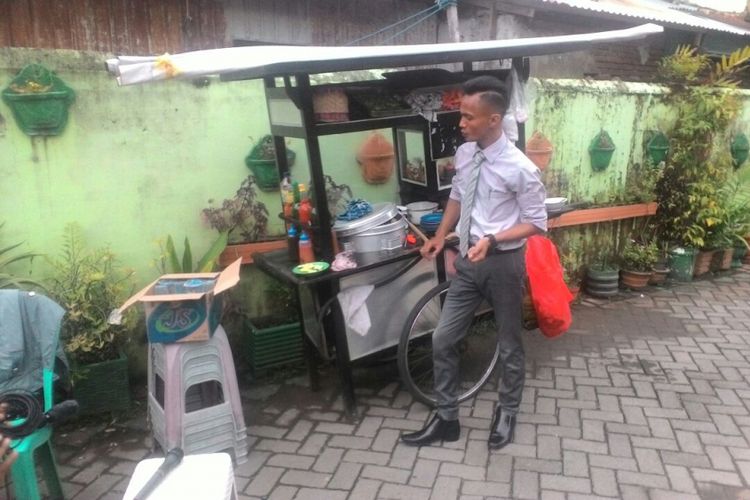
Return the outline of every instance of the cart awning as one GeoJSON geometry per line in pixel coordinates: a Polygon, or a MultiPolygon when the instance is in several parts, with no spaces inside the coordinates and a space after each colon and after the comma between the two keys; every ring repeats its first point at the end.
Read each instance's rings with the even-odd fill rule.
{"type": "Polygon", "coordinates": [[[646,24],[631,28],[584,34],[456,43],[343,47],[331,46],[261,46],[226,48],[150,57],[121,56],[107,61],[107,70],[116,77],[120,86],[174,78],[193,78],[203,76],[220,75],[229,80],[249,79],[300,74],[308,74],[369,69],[439,64],[502,59],[560,53],[585,49],[596,43],[638,40],[663,32],[663,27],[653,24],[646,24]]]}

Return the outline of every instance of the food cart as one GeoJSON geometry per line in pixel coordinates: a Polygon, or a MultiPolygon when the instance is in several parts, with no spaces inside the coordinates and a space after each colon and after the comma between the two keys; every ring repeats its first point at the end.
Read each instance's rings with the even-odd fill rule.
{"type": "MultiPolygon", "coordinates": [[[[627,29],[587,34],[492,41],[405,46],[359,47],[248,47],[202,51],[159,58],[118,58],[107,63],[122,85],[172,77],[191,77],[220,74],[223,80],[263,79],[271,131],[274,138],[279,174],[288,172],[285,138],[304,139],[310,172],[311,192],[317,217],[311,226],[317,259],[329,262],[334,258],[334,215],[329,207],[319,138],[323,136],[380,129],[391,129],[395,146],[400,203],[425,200],[443,202],[451,191],[447,163],[458,144],[458,109],[428,108],[420,110],[366,105],[328,121],[315,106],[316,96],[328,92],[346,96],[353,103],[359,95],[384,96],[407,93],[420,89],[445,91],[478,74],[491,74],[505,81],[514,71],[521,82],[529,78],[528,57],[583,50],[597,43],[638,40],[663,31],[661,27],[650,24],[627,29]],[[421,67],[421,69],[395,71],[376,81],[313,85],[310,75],[358,70],[421,67]],[[512,60],[509,69],[478,71],[475,62],[512,60]],[[408,165],[413,148],[421,148],[423,165],[408,165]],[[461,69],[453,72],[434,67],[449,64],[461,69]]],[[[254,259],[259,268],[296,289],[312,389],[318,388],[315,354],[335,361],[346,407],[352,415],[356,412],[351,364],[397,346],[404,322],[415,302],[436,284],[447,279],[450,256],[432,261],[420,260],[417,248],[388,246],[383,250],[355,254],[358,267],[307,278],[297,276],[290,271],[297,263],[290,261],[286,250],[254,255],[254,259]],[[365,336],[356,333],[345,320],[336,298],[339,291],[366,284],[377,285],[366,301],[373,326],[365,336]]],[[[525,142],[523,127],[520,123],[518,144],[521,149],[525,142]]],[[[391,222],[400,216],[386,212],[385,222],[391,222]]]]}

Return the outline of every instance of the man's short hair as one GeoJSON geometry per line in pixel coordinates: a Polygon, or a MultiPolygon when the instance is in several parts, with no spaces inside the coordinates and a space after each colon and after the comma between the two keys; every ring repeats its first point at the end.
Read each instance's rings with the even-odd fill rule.
{"type": "Polygon", "coordinates": [[[489,106],[495,111],[504,116],[507,109],[507,105],[505,96],[506,90],[505,86],[500,80],[495,77],[489,76],[479,76],[466,81],[462,86],[463,94],[470,95],[480,94],[480,100],[489,106]]]}

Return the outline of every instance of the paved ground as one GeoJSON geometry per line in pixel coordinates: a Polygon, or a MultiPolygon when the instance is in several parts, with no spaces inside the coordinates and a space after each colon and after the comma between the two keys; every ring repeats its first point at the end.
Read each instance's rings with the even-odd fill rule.
{"type": "MultiPolygon", "coordinates": [[[[462,408],[461,441],[440,447],[411,448],[398,444],[399,432],[421,428],[428,417],[428,410],[400,388],[394,367],[383,366],[358,373],[360,421],[352,422],[345,417],[331,372],[324,374],[324,391],[311,394],[302,376],[277,384],[249,387],[243,391],[250,446],[249,461],[235,469],[240,498],[295,499],[450,499],[511,498],[576,499],[592,498],[659,499],[750,499],[750,272],[746,269],[733,275],[666,289],[658,289],[612,302],[585,301],[574,309],[575,328],[558,340],[546,340],[537,332],[527,334],[527,382],[514,444],[498,452],[487,453],[486,440],[496,394],[490,386],[462,408]]],[[[142,414],[125,424],[98,425],[57,435],[57,450],[68,496],[75,499],[120,498],[136,462],[149,454],[150,441],[142,414]]]]}

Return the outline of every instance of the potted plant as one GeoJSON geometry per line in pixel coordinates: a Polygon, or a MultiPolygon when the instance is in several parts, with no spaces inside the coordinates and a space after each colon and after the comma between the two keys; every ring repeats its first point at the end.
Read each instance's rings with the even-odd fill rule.
{"type": "Polygon", "coordinates": [[[21,130],[28,135],[35,136],[39,135],[46,136],[59,135],[63,130],[68,120],[68,109],[75,97],[74,91],[52,72],[38,64],[29,64],[21,70],[11,82],[9,86],[2,91],[3,101],[10,107],[21,130]]]}
{"type": "Polygon", "coordinates": [[[264,203],[257,199],[256,180],[253,175],[249,175],[243,182],[233,197],[223,200],[220,206],[213,206],[213,200],[209,200],[209,207],[202,210],[202,217],[210,227],[222,233],[227,233],[228,243],[225,249],[219,256],[219,265],[224,267],[238,258],[242,258],[244,263],[252,262],[251,253],[283,248],[287,243],[283,240],[262,241],[267,237],[268,211],[264,203]]]}
{"type": "Polygon", "coordinates": [[[621,279],[624,286],[633,290],[639,290],[645,288],[648,284],[652,276],[653,268],[657,261],[658,255],[658,248],[654,242],[648,243],[641,243],[631,239],[626,242],[621,255],[621,279]]]}
{"type": "Polygon", "coordinates": [[[274,280],[266,289],[266,299],[273,311],[270,315],[251,319],[247,318],[246,322],[249,335],[247,349],[249,365],[254,376],[259,376],[264,373],[270,368],[302,362],[304,358],[301,329],[299,320],[296,297],[293,288],[274,280]]]}
{"type": "Polygon", "coordinates": [[[61,328],[61,340],[71,363],[71,377],[73,384],[73,393],[81,408],[81,413],[96,413],[106,411],[127,410],[130,406],[130,399],[127,358],[121,349],[129,339],[135,320],[134,313],[125,314],[121,325],[109,325],[108,320],[109,312],[118,307],[133,291],[133,272],[121,268],[111,250],[106,247],[90,250],[85,247],[81,228],[76,224],[69,224],[65,229],[62,251],[59,257],[50,259],[53,272],[49,286],[51,295],[66,311],[61,328]]]}
{"type": "Polygon", "coordinates": [[[665,284],[670,271],[668,263],[669,256],[668,246],[663,243],[658,252],[656,261],[652,269],[652,275],[649,284],[658,286],[665,284]]]}
{"type": "Polygon", "coordinates": [[[659,68],[660,76],[672,86],[677,115],[674,128],[670,133],[669,157],[657,182],[657,220],[661,240],[670,242],[678,248],[670,252],[672,275],[679,280],[690,280],[683,268],[689,262],[697,247],[705,251],[695,259],[695,274],[699,275],[708,271],[715,232],[724,215],[718,192],[733,169],[732,158],[728,151],[711,151],[717,135],[722,134],[738,115],[739,105],[734,93],[713,90],[737,88],[737,75],[748,63],[747,51],[742,49],[735,52],[721,64],[714,66],[707,55],[698,53],[697,49],[681,45],[675,53],[662,59],[659,68]]]}
{"type": "MultiPolygon", "coordinates": [[[[256,179],[258,188],[264,191],[273,191],[278,190],[280,181],[278,169],[276,163],[276,154],[273,136],[267,134],[256,144],[253,147],[245,159],[246,166],[252,171],[256,179]]],[[[295,153],[287,148],[286,151],[288,167],[293,165],[296,155],[295,153]]]]}
{"type": "Polygon", "coordinates": [[[607,253],[603,253],[601,258],[595,263],[587,266],[586,273],[586,292],[593,297],[605,298],[614,296],[618,294],[619,278],[619,268],[615,265],[611,263],[612,259],[607,253]]]}
{"type": "Polygon", "coordinates": [[[168,234],[165,245],[159,240],[160,255],[155,263],[161,274],[176,273],[204,273],[214,271],[221,253],[226,249],[228,236],[226,232],[221,232],[217,238],[202,257],[197,262],[193,263],[192,248],[188,238],[185,236],[182,259],[179,258],[172,236],[168,234]]]}
{"type": "Polygon", "coordinates": [[[561,262],[563,269],[563,278],[569,290],[573,296],[573,300],[576,300],[580,291],[581,278],[576,263],[570,255],[563,255],[561,258],[561,262]]]}
{"type": "Polygon", "coordinates": [[[603,128],[593,139],[589,147],[589,151],[592,167],[594,171],[602,171],[606,169],[610,163],[614,152],[616,148],[609,134],[603,128]]]}

